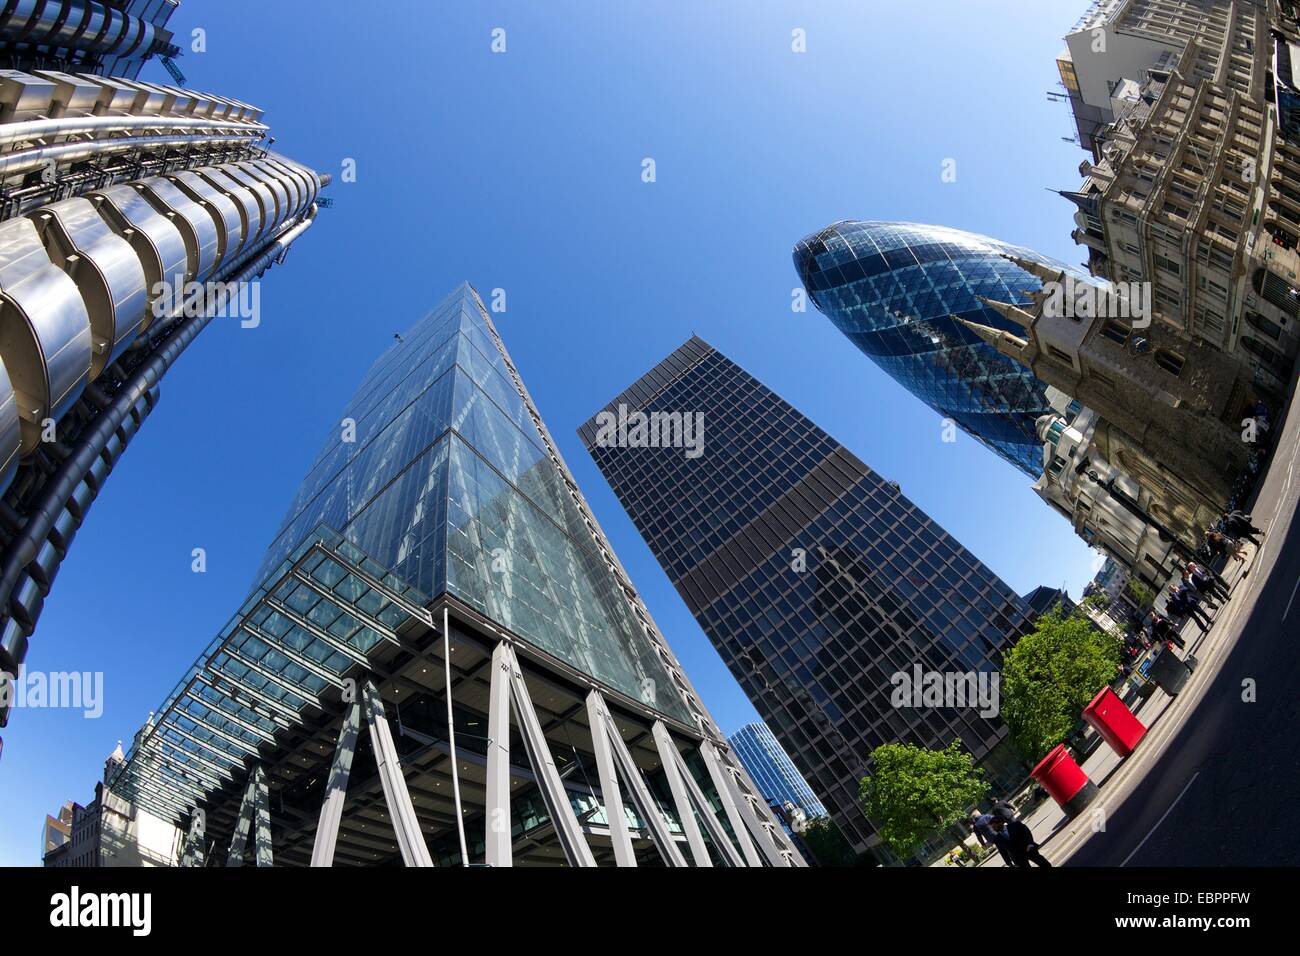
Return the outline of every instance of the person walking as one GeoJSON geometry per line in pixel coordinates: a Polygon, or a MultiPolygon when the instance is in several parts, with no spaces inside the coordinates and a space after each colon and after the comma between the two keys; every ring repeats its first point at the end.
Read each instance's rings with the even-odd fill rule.
{"type": "Polygon", "coordinates": [[[1166,614],[1176,617],[1191,618],[1204,633],[1210,625],[1210,620],[1196,604],[1196,600],[1186,586],[1180,585],[1166,599],[1166,614]]]}
{"type": "Polygon", "coordinates": [[[1153,642],[1171,643],[1183,650],[1186,645],[1174,624],[1168,618],[1152,611],[1151,636],[1153,642]]]}
{"type": "Polygon", "coordinates": [[[991,843],[997,850],[1002,859],[1005,866],[1013,866],[1014,862],[1006,846],[995,839],[995,834],[991,824],[993,814],[981,814],[976,812],[971,815],[970,824],[975,836],[982,846],[986,846],[991,843]]]}
{"type": "Polygon", "coordinates": [[[1194,561],[1189,561],[1186,566],[1186,574],[1190,576],[1193,586],[1202,593],[1216,597],[1220,602],[1227,601],[1231,596],[1225,582],[1209,568],[1194,561]]]}
{"type": "Polygon", "coordinates": [[[1206,536],[1206,547],[1213,557],[1232,557],[1240,562],[1244,562],[1244,548],[1238,543],[1230,539],[1223,533],[1207,529],[1206,536]]]}
{"type": "Polygon", "coordinates": [[[1192,573],[1193,562],[1183,568],[1181,574],[1182,584],[1210,610],[1217,610],[1220,606],[1218,601],[1214,600],[1210,593],[1211,582],[1203,575],[1198,577],[1192,573]]]}
{"type": "Polygon", "coordinates": [[[1222,524],[1227,533],[1238,539],[1244,539],[1258,546],[1260,542],[1257,537],[1264,534],[1263,530],[1254,526],[1252,516],[1237,509],[1224,514],[1222,524]]]}
{"type": "Polygon", "coordinates": [[[1014,866],[1028,869],[1031,863],[1039,867],[1051,868],[1052,864],[1042,855],[1029,827],[1018,820],[1007,820],[1001,817],[994,816],[991,823],[995,836],[995,843],[1006,845],[1014,866]]]}

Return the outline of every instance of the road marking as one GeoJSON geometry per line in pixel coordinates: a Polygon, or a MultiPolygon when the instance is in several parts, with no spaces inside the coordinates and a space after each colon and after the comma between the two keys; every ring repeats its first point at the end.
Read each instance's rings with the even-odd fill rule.
{"type": "Polygon", "coordinates": [[[1294,601],[1297,590],[1300,590],[1300,579],[1297,579],[1297,583],[1295,587],[1293,587],[1293,592],[1282,617],[1282,621],[1286,619],[1294,601]]]}
{"type": "Polygon", "coordinates": [[[1191,786],[1199,775],[1200,771],[1197,771],[1189,780],[1187,784],[1154,826],[1132,852],[1121,862],[1120,867],[1124,867],[1141,849],[1163,822],[1165,818],[1169,815],[1191,786]]]}

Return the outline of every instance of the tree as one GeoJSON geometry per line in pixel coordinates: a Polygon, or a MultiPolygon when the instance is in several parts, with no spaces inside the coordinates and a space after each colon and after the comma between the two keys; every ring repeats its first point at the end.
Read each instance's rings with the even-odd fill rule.
{"type": "Polygon", "coordinates": [[[1082,614],[1066,616],[1056,612],[1039,617],[1035,631],[1022,637],[1003,658],[1001,715],[1009,729],[1012,742],[1026,759],[1036,763],[1074,728],[1081,716],[1082,708],[1105,686],[1115,678],[1121,659],[1121,642],[1113,636],[1095,629],[1082,614]]]}
{"type": "Polygon", "coordinates": [[[1139,609],[1144,610],[1150,608],[1154,601],[1154,597],[1151,591],[1141,582],[1135,578],[1130,578],[1126,584],[1126,589],[1139,609]]]}
{"type": "Polygon", "coordinates": [[[818,865],[825,867],[849,867],[859,864],[858,856],[828,816],[820,816],[809,821],[800,836],[817,861],[818,865]]]}
{"type": "Polygon", "coordinates": [[[987,794],[989,787],[983,778],[983,771],[974,767],[972,758],[963,748],[959,738],[941,750],[926,749],[910,744],[886,743],[873,750],[874,771],[860,781],[859,796],[864,811],[875,824],[882,839],[899,859],[908,858],[929,835],[952,825],[987,794]]]}

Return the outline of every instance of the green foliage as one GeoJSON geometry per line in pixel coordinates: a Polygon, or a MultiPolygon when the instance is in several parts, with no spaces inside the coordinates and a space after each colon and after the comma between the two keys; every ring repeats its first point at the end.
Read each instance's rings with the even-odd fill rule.
{"type": "Polygon", "coordinates": [[[874,771],[860,782],[860,801],[865,813],[875,824],[882,839],[898,858],[907,859],[930,834],[950,826],[965,815],[969,807],[982,800],[990,788],[983,778],[983,771],[976,768],[958,738],[943,750],[926,749],[910,744],[884,744],[873,750],[874,771]]]}
{"type": "Polygon", "coordinates": [[[1145,586],[1141,581],[1134,577],[1129,579],[1125,587],[1134,601],[1140,608],[1149,608],[1154,601],[1154,597],[1150,589],[1145,586]]]}
{"type": "Polygon", "coordinates": [[[1035,631],[1021,638],[1003,658],[1001,716],[1009,728],[1012,742],[1028,760],[1037,762],[1072,730],[1081,717],[1082,708],[1105,686],[1114,679],[1121,660],[1121,644],[1117,638],[1092,628],[1087,619],[1078,614],[1067,617],[1055,613],[1039,617],[1035,631]]]}
{"type": "Polygon", "coordinates": [[[812,818],[800,836],[821,867],[848,867],[857,865],[858,861],[857,855],[828,816],[812,818]]]}

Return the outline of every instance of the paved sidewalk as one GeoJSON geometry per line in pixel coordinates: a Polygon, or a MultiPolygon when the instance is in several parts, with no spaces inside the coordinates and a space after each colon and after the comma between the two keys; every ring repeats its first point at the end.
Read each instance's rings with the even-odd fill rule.
{"type": "MultiPolygon", "coordinates": [[[[1300,455],[1300,402],[1294,402],[1281,433],[1285,437],[1261,485],[1254,508],[1256,522],[1268,530],[1259,548],[1246,544],[1246,562],[1229,561],[1222,573],[1231,588],[1231,599],[1219,608],[1205,636],[1193,622],[1185,625],[1182,634],[1198,664],[1178,697],[1172,698],[1158,689],[1134,711],[1149,730],[1132,756],[1123,761],[1104,742],[1081,766],[1100,789],[1099,796],[1072,822],[1050,798],[1023,819],[1042,846],[1043,853],[1055,866],[1064,862],[1095,834],[1109,807],[1116,807],[1142,784],[1143,778],[1178,734],[1195,730],[1185,727],[1188,716],[1202,698],[1229,652],[1241,638],[1263,584],[1267,581],[1280,554],[1280,543],[1295,517],[1300,490],[1297,466],[1300,455]]],[[[1001,858],[996,853],[981,866],[1002,866],[1001,858]]]]}

